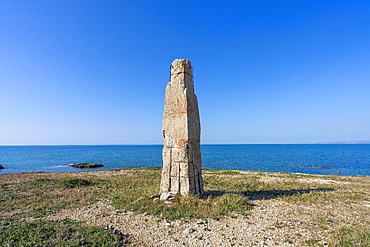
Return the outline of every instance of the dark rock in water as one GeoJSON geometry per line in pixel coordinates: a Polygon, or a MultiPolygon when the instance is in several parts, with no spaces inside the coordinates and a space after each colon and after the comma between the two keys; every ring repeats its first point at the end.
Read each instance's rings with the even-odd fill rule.
{"type": "Polygon", "coordinates": [[[76,168],[97,168],[105,166],[103,164],[99,164],[85,163],[76,163],[74,164],[69,164],[66,166],[70,166],[76,168]]]}
{"type": "Polygon", "coordinates": [[[4,169],[4,168],[0,163],[0,169],[4,169]]]}

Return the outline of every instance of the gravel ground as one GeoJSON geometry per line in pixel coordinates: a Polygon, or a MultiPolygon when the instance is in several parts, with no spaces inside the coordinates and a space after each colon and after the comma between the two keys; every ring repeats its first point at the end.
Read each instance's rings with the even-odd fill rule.
{"type": "Polygon", "coordinates": [[[370,210],[369,204],[358,205],[329,205],[317,207],[292,204],[276,199],[264,200],[255,202],[255,206],[248,217],[237,215],[216,220],[211,219],[168,222],[150,215],[138,215],[131,212],[127,213],[117,212],[111,205],[109,201],[100,201],[92,205],[71,211],[65,210],[55,215],[47,217],[51,219],[62,219],[66,217],[77,220],[83,221],[88,225],[107,227],[119,230],[128,235],[132,244],[138,246],[309,246],[314,243],[320,246],[331,246],[336,245],[333,236],[335,230],[352,226],[355,222],[368,227],[370,223],[368,217],[370,210]],[[317,222],[323,222],[322,226],[317,222]],[[342,211],[345,206],[346,210],[342,211]]]}
{"type": "MultiPolygon", "coordinates": [[[[275,196],[271,191],[250,194],[249,199],[255,205],[248,213],[247,217],[235,214],[227,217],[222,217],[218,220],[214,219],[191,219],[168,222],[164,219],[150,215],[117,211],[108,200],[103,200],[71,210],[62,210],[45,218],[51,220],[68,218],[81,221],[88,225],[104,227],[112,231],[122,232],[125,237],[135,246],[337,246],[343,231],[357,229],[370,229],[370,181],[368,177],[355,177],[292,175],[280,173],[269,173],[245,171],[238,172],[233,175],[226,175],[221,172],[215,175],[211,170],[203,176],[227,179],[235,179],[240,175],[247,180],[258,179],[259,182],[269,184],[300,184],[299,188],[311,188],[305,191],[286,190],[298,196],[275,196]]],[[[121,179],[129,177],[135,177],[139,171],[131,170],[123,170],[119,171],[102,171],[78,173],[42,173],[8,174],[2,175],[9,185],[16,185],[25,181],[44,177],[60,179],[73,177],[91,179],[121,179]]],[[[15,215],[16,211],[3,213],[15,215]]],[[[63,193],[58,191],[52,193],[63,193]]]]}

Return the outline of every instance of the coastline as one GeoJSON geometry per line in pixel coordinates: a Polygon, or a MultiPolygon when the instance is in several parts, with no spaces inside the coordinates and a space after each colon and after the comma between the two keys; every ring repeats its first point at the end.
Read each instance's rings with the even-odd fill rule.
{"type": "MultiPolygon", "coordinates": [[[[307,145],[263,145],[201,145],[203,169],[244,170],[259,170],[271,172],[277,171],[284,172],[328,175],[335,174],[350,176],[355,175],[363,175],[370,176],[370,145],[317,145],[313,144],[307,145]]],[[[5,168],[0,173],[36,171],[55,172],[65,172],[74,171],[75,168],[62,166],[63,164],[78,163],[93,163],[106,165],[99,170],[113,170],[119,168],[144,167],[157,167],[162,166],[162,145],[123,145],[104,146],[43,146],[21,147],[0,147],[0,162],[5,168]]]]}
{"type": "MultiPolygon", "coordinates": [[[[1,203],[1,218],[17,224],[39,220],[50,221],[68,219],[80,221],[84,225],[116,229],[130,236],[130,243],[135,246],[184,246],[218,245],[229,246],[242,245],[291,246],[340,245],[344,241],[361,241],[353,237],[353,233],[370,230],[370,220],[367,216],[370,209],[370,177],[357,176],[309,175],[272,172],[225,170],[204,170],[205,189],[206,193],[205,197],[191,199],[191,206],[199,207],[208,202],[213,202],[209,206],[222,201],[245,200],[249,203],[245,209],[235,208],[225,214],[211,209],[184,213],[176,218],[172,218],[180,207],[176,200],[170,205],[163,205],[163,202],[153,202],[150,196],[158,192],[161,169],[155,168],[139,169],[138,168],[106,171],[90,171],[61,173],[37,172],[26,173],[0,174],[1,197],[5,198],[1,203]],[[21,198],[9,199],[18,189],[24,191],[21,198]],[[80,181],[85,182],[75,187],[65,181],[80,181]],[[162,213],[153,213],[152,209],[161,209],[162,213]],[[31,199],[36,202],[29,205],[31,199]],[[171,213],[167,215],[169,209],[171,213]]],[[[185,198],[182,205],[188,205],[185,198]]]]}

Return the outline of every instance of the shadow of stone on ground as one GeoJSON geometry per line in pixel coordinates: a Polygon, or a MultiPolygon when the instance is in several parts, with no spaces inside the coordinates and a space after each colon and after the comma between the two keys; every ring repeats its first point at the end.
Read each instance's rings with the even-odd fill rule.
{"type": "Polygon", "coordinates": [[[280,190],[271,190],[249,191],[244,191],[238,192],[234,191],[214,190],[205,191],[203,198],[214,197],[223,196],[221,195],[228,194],[238,194],[242,195],[246,197],[250,200],[268,200],[286,196],[288,196],[304,194],[317,191],[318,192],[328,192],[336,190],[333,188],[309,188],[307,189],[302,189],[280,190]]]}

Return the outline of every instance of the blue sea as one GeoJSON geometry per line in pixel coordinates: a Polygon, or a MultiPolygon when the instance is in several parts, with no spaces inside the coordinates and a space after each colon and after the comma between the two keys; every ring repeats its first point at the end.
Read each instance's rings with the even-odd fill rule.
{"type": "MultiPolygon", "coordinates": [[[[246,145],[201,145],[203,169],[217,169],[228,170],[232,169],[245,170],[254,170],[274,172],[282,172],[329,175],[333,174],[345,176],[350,175],[357,175],[370,176],[370,144],[353,144],[349,145],[343,144],[275,145],[261,145],[250,144],[246,145]]],[[[103,164],[106,166],[93,170],[111,170],[119,168],[146,167],[162,167],[162,145],[87,145],[85,146],[0,146],[0,163],[6,168],[0,170],[0,174],[7,173],[32,172],[40,171],[49,172],[59,172],[82,171],[75,168],[64,166],[65,164],[86,162],[103,164]]]]}

